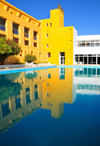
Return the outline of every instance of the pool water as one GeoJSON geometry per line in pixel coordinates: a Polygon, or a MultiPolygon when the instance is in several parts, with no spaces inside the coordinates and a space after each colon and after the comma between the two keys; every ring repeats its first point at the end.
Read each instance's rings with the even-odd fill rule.
{"type": "Polygon", "coordinates": [[[31,145],[38,146],[96,146],[100,146],[100,68],[67,68],[61,67],[63,68],[54,68],[38,70],[29,70],[25,72],[15,73],[0,75],[0,146],[33,146],[31,145]]]}

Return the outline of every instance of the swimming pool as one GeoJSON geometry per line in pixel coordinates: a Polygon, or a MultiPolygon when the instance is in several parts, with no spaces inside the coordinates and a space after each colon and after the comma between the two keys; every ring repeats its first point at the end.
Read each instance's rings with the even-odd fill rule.
{"type": "Polygon", "coordinates": [[[44,68],[37,70],[38,69],[33,70],[27,69],[29,70],[20,70],[16,73],[4,72],[0,77],[0,145],[7,146],[7,145],[14,146],[22,145],[27,146],[27,145],[42,146],[56,146],[54,145],[63,146],[95,146],[93,145],[99,146],[100,144],[100,98],[100,67],[74,67],[76,68],[68,67],[70,68],[60,67],[56,66],[51,68],[44,68]]]}

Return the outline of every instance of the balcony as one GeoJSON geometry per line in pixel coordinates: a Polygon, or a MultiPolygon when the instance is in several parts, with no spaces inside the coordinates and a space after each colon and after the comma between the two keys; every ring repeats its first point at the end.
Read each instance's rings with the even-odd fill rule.
{"type": "Polygon", "coordinates": [[[25,27],[24,28],[24,37],[29,38],[29,29],[25,27]]]}
{"type": "Polygon", "coordinates": [[[37,40],[37,38],[38,37],[34,36],[34,40],[37,40]]]}
{"type": "Polygon", "coordinates": [[[14,29],[13,30],[13,34],[14,34],[18,35],[19,33],[19,31],[14,29]]]}
{"type": "Polygon", "coordinates": [[[19,30],[19,25],[15,23],[13,23],[13,34],[14,34],[18,35],[19,33],[18,28],[19,30]]]}
{"type": "Polygon", "coordinates": [[[5,31],[5,26],[0,24],[0,30],[5,31]]]}
{"type": "Polygon", "coordinates": [[[29,34],[28,33],[24,33],[24,37],[25,37],[29,38],[29,34]]]}
{"type": "Polygon", "coordinates": [[[37,40],[38,32],[34,31],[33,34],[34,40],[38,41],[37,40]]]}
{"type": "Polygon", "coordinates": [[[5,31],[6,29],[5,30],[6,19],[4,19],[0,17],[0,30],[5,31]]]}

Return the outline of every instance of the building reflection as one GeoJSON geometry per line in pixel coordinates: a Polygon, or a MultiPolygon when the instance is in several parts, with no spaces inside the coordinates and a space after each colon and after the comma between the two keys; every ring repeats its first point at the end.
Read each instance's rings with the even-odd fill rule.
{"type": "MultiPolygon", "coordinates": [[[[5,99],[0,102],[0,133],[5,132],[17,122],[28,115],[32,114],[33,112],[42,106],[43,96],[43,82],[45,82],[47,77],[47,72],[46,74],[45,70],[40,70],[42,71],[28,72],[21,72],[19,76],[15,77],[17,75],[15,74],[11,74],[5,75],[5,77],[6,79],[13,83],[19,83],[21,86],[21,90],[17,93],[19,94],[12,95],[8,97],[9,98],[5,100],[5,99]],[[29,76],[26,77],[26,73],[28,75],[29,73],[29,76]],[[37,74],[37,76],[35,75],[34,77],[34,74],[37,74]]],[[[1,96],[3,99],[3,95],[1,91],[1,96]]],[[[14,93],[16,92],[14,91],[13,91],[14,93]]]]}
{"type": "MultiPolygon", "coordinates": [[[[82,68],[84,69],[69,68],[65,68],[61,67],[63,68],[51,68],[46,70],[30,71],[23,72],[16,74],[9,74],[4,76],[6,80],[5,84],[8,84],[10,88],[9,88],[5,86],[10,92],[9,96],[6,96],[9,94],[5,94],[1,92],[2,101],[0,98],[0,133],[6,132],[6,131],[16,123],[18,122],[23,118],[33,113],[33,112],[39,108],[44,109],[50,110],[51,112],[51,117],[53,117],[59,120],[63,115],[64,113],[64,104],[73,104],[77,96],[77,93],[84,94],[100,94],[100,85],[99,81],[100,75],[100,69],[91,69],[91,71],[88,69],[82,68]],[[15,86],[12,89],[11,87],[15,86]],[[20,86],[20,91],[19,89],[20,86]]],[[[2,77],[3,76],[0,76],[0,82],[2,77]]]]}
{"type": "Polygon", "coordinates": [[[55,118],[59,119],[63,116],[64,108],[64,103],[67,103],[72,104],[73,102],[73,70],[71,67],[70,69],[66,68],[58,68],[54,69],[48,69],[47,72],[47,78],[46,82],[43,83],[43,103],[42,108],[51,110],[51,116],[55,118]]]}
{"type": "Polygon", "coordinates": [[[82,68],[80,69],[74,69],[74,76],[73,85],[75,90],[75,94],[79,93],[82,94],[91,94],[100,95],[100,68],[82,68]]]}

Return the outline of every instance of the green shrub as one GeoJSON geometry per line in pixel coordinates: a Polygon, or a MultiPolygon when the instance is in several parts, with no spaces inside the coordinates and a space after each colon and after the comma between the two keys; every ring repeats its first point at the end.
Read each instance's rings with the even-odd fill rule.
{"type": "Polygon", "coordinates": [[[31,62],[36,61],[36,56],[29,54],[25,56],[25,62],[31,62]]]}

